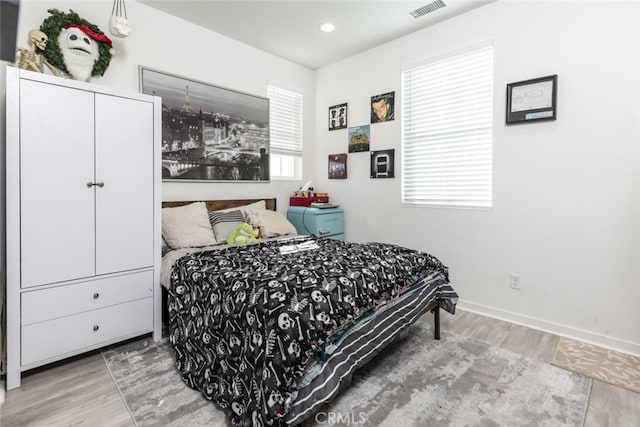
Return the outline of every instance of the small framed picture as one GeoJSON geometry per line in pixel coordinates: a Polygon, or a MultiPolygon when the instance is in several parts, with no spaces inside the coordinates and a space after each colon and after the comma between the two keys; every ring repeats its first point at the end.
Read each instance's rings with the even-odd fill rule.
{"type": "Polygon", "coordinates": [[[341,104],[329,107],[329,114],[328,129],[329,131],[347,128],[347,103],[341,104]]]}
{"type": "Polygon", "coordinates": [[[506,124],[521,123],[544,120],[556,120],[557,75],[542,77],[518,82],[507,84],[506,120],[506,124]]]}
{"type": "Polygon", "coordinates": [[[347,179],[347,153],[342,153],[340,154],[330,154],[328,157],[328,179],[347,179]]]}
{"type": "Polygon", "coordinates": [[[394,178],[394,149],[387,149],[389,150],[371,151],[370,153],[371,157],[370,168],[370,178],[394,178]]]}
{"type": "Polygon", "coordinates": [[[395,91],[382,94],[371,97],[371,119],[370,123],[377,123],[391,121],[395,119],[394,105],[395,91]]]}
{"type": "Polygon", "coordinates": [[[360,152],[364,152],[369,151],[370,143],[370,125],[366,124],[368,125],[364,125],[353,127],[348,128],[348,153],[360,152]]]}

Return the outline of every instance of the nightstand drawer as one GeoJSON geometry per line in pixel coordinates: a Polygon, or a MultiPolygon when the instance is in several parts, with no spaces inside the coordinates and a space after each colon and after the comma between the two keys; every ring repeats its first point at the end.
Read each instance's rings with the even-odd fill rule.
{"type": "Polygon", "coordinates": [[[319,237],[331,237],[335,235],[343,235],[345,231],[344,222],[344,212],[342,208],[323,208],[289,207],[287,214],[288,220],[295,226],[298,233],[302,235],[309,234],[319,237]]]}
{"type": "Polygon", "coordinates": [[[315,217],[316,219],[314,226],[313,234],[319,237],[326,237],[331,235],[344,233],[344,223],[343,216],[342,212],[335,212],[337,213],[320,214],[315,217]]]}

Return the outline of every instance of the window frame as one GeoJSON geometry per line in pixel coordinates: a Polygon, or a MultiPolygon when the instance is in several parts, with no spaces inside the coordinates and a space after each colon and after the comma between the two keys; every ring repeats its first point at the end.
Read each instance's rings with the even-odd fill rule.
{"type": "Polygon", "coordinates": [[[493,206],[493,159],[494,115],[494,48],[492,39],[451,51],[403,66],[401,70],[402,124],[402,169],[401,200],[403,205],[440,208],[490,210],[493,206]],[[459,88],[476,87],[472,83],[478,78],[468,72],[464,64],[477,58],[479,62],[478,74],[484,79],[477,94],[473,91],[460,92],[459,88]],[[439,73],[434,75],[434,85],[419,85],[430,81],[429,73],[439,73]],[[447,66],[455,71],[451,75],[443,73],[447,66]],[[460,108],[462,102],[466,103],[467,110],[460,108]],[[429,119],[440,114],[437,120],[429,119]],[[448,79],[457,78],[452,84],[448,79]],[[485,108],[480,110],[469,106],[485,108]],[[457,88],[459,94],[453,95],[457,88]]]}

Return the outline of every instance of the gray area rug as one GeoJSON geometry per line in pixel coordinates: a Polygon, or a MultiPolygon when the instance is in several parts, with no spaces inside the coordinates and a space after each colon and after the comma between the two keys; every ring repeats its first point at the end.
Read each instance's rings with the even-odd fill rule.
{"type": "MultiPolygon", "coordinates": [[[[411,327],[405,335],[354,375],[351,386],[307,421],[304,426],[347,425],[403,427],[415,426],[582,426],[591,386],[589,378],[445,331],[440,341],[433,340],[431,329],[419,323],[411,327]]],[[[172,350],[168,342],[155,343],[147,338],[102,353],[130,411],[138,426],[228,426],[223,412],[185,385],[174,367],[172,350]]]]}

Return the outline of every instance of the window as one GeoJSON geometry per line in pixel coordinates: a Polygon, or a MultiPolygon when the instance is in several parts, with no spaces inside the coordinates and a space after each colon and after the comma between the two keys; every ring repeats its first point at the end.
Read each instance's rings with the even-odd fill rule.
{"type": "Polygon", "coordinates": [[[402,165],[402,193],[403,203],[434,206],[472,208],[492,208],[492,135],[493,101],[493,43],[484,43],[476,46],[425,61],[402,69],[402,142],[403,148],[402,165]]]}
{"type": "Polygon", "coordinates": [[[302,94],[283,88],[270,82],[267,87],[267,95],[270,100],[270,174],[272,179],[301,179],[302,175],[302,94]]]}

